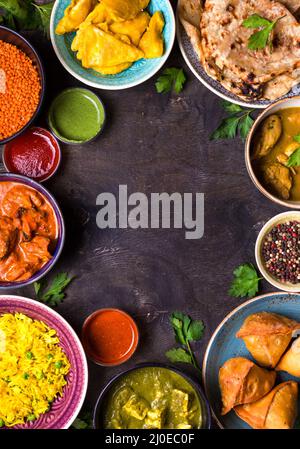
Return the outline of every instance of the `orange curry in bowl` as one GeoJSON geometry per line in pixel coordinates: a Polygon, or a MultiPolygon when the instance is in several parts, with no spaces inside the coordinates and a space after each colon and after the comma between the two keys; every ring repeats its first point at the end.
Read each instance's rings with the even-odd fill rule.
{"type": "Polygon", "coordinates": [[[57,222],[53,208],[44,196],[34,189],[21,183],[5,181],[0,183],[0,282],[11,282],[27,280],[43,267],[51,258],[56,245],[58,230],[57,222]]]}

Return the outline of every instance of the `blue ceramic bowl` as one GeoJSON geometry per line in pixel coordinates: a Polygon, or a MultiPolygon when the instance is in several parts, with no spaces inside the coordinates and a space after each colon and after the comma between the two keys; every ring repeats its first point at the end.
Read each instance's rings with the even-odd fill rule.
{"type": "Polygon", "coordinates": [[[80,61],[76,58],[76,54],[71,49],[71,43],[76,33],[69,33],[61,36],[56,34],[55,30],[59,20],[63,17],[65,9],[71,2],[71,0],[56,0],[51,16],[50,31],[52,44],[58,58],[67,71],[80,81],[87,85],[97,88],[111,90],[125,89],[142,83],[154,75],[163,65],[167,59],[172,49],[175,37],[175,20],[173,10],[169,0],[151,0],[147,9],[151,15],[156,11],[162,11],[165,21],[165,26],[163,32],[165,47],[164,55],[160,58],[148,59],[142,59],[136,62],[128,69],[116,75],[103,75],[91,69],[83,68],[80,61]]]}
{"type": "Polygon", "coordinates": [[[99,396],[94,410],[93,423],[95,429],[103,428],[103,418],[105,410],[107,396],[111,389],[118,380],[129,373],[138,369],[149,367],[155,367],[164,368],[172,371],[183,377],[186,381],[190,383],[198,395],[202,410],[202,419],[203,417],[202,429],[210,429],[211,425],[211,418],[210,407],[208,402],[198,382],[191,376],[170,365],[162,363],[143,363],[135,366],[118,374],[111,379],[106,385],[102,391],[99,396]]]}
{"type": "Polygon", "coordinates": [[[46,198],[52,207],[54,211],[57,222],[58,228],[58,234],[56,247],[53,253],[51,260],[46,264],[42,268],[42,269],[35,273],[32,277],[25,281],[15,282],[0,282],[0,290],[4,291],[10,289],[23,287],[37,281],[41,278],[47,273],[48,273],[57,261],[62,251],[65,239],[65,229],[63,217],[58,205],[56,201],[46,188],[37,182],[31,179],[24,176],[10,173],[4,173],[0,175],[0,183],[5,181],[14,182],[20,183],[29,187],[33,188],[46,198]]]}
{"type": "MultiPolygon", "coordinates": [[[[280,314],[300,322],[300,294],[276,293],[272,293],[263,295],[246,302],[234,310],[223,320],[214,333],[208,345],[203,363],[203,381],[207,398],[211,405],[213,414],[220,427],[228,429],[249,429],[251,428],[232,411],[221,417],[221,398],[218,377],[220,367],[229,359],[235,357],[244,357],[254,361],[247,349],[242,339],[238,339],[235,335],[242,325],[244,320],[251,314],[264,311],[280,314]]],[[[278,372],[276,384],[289,380],[294,380],[299,382],[299,378],[295,378],[284,372],[278,372]]]]}

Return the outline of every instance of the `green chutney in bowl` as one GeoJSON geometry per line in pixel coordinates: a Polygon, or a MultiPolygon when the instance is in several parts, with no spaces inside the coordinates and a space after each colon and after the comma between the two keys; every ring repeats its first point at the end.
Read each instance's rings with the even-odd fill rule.
{"type": "Polygon", "coordinates": [[[75,144],[82,144],[90,141],[96,138],[103,129],[105,120],[105,110],[102,102],[98,96],[88,89],[75,87],[64,90],[54,99],[51,105],[48,116],[48,122],[51,129],[55,136],[64,143],[75,144]]]}

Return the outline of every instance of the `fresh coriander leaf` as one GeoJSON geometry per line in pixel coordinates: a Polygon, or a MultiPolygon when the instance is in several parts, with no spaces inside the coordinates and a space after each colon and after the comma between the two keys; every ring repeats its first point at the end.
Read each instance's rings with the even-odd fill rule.
{"type": "Polygon", "coordinates": [[[223,100],[222,102],[222,106],[225,111],[229,113],[238,113],[243,111],[243,109],[240,105],[229,102],[230,101],[223,100]]]}
{"type": "Polygon", "coordinates": [[[84,421],[79,418],[76,418],[72,425],[72,428],[77,429],[86,429],[88,428],[88,424],[84,421]]]}
{"type": "Polygon", "coordinates": [[[248,41],[248,48],[251,50],[257,50],[264,49],[267,45],[268,44],[270,35],[276,23],[277,22],[274,22],[261,30],[256,32],[251,35],[248,41]]]}
{"type": "Polygon", "coordinates": [[[182,348],[174,348],[172,349],[171,349],[165,353],[166,357],[173,363],[178,363],[176,362],[185,363],[193,364],[191,356],[187,351],[182,348]]]}
{"type": "MultiPolygon", "coordinates": [[[[45,286],[34,285],[35,290],[38,301],[39,300],[52,306],[55,306],[62,302],[65,296],[64,290],[75,277],[69,277],[67,273],[60,273],[55,277],[47,290],[45,292],[45,286]]],[[[38,282],[34,284],[39,284],[38,282]]]]}
{"type": "Polygon", "coordinates": [[[46,4],[40,5],[33,3],[40,17],[41,25],[41,27],[46,35],[49,37],[50,29],[50,23],[51,13],[55,2],[51,2],[46,4]]]}
{"type": "Polygon", "coordinates": [[[40,292],[42,288],[42,282],[34,282],[34,288],[36,296],[39,297],[40,292]]]}
{"type": "Polygon", "coordinates": [[[230,139],[236,137],[237,133],[238,125],[240,119],[241,118],[237,116],[233,116],[231,117],[225,118],[221,123],[219,127],[211,134],[210,139],[210,140],[225,139],[230,139]]]}
{"type": "Polygon", "coordinates": [[[0,0],[0,8],[1,8],[6,12],[4,13],[9,13],[15,18],[18,20],[22,21],[26,21],[26,20],[28,16],[28,11],[29,9],[26,3],[18,1],[19,0],[0,0]]]}
{"type": "Polygon", "coordinates": [[[300,166],[300,147],[294,151],[289,158],[287,164],[285,164],[289,167],[300,166]]]}
{"type": "Polygon", "coordinates": [[[247,136],[254,122],[254,121],[250,115],[250,113],[247,114],[240,118],[241,119],[238,126],[239,132],[240,135],[242,139],[246,139],[247,136]]]}
{"type": "Polygon", "coordinates": [[[183,69],[173,68],[166,68],[161,75],[157,80],[155,84],[157,92],[160,93],[165,93],[169,92],[173,89],[177,94],[181,92],[186,79],[183,69]]]}
{"type": "Polygon", "coordinates": [[[228,294],[233,297],[243,297],[248,296],[249,298],[255,296],[258,290],[259,281],[263,278],[258,277],[256,270],[252,264],[242,264],[234,270],[233,275],[234,273],[234,278],[229,289],[228,294]]]}
{"type": "Polygon", "coordinates": [[[296,135],[293,137],[296,142],[300,143],[300,134],[296,135]]]}
{"type": "Polygon", "coordinates": [[[272,22],[267,19],[263,17],[258,14],[254,14],[250,16],[245,20],[243,21],[242,25],[247,28],[255,28],[264,27],[270,25],[272,22]]]}
{"type": "Polygon", "coordinates": [[[192,321],[188,329],[188,331],[186,337],[188,341],[198,341],[202,338],[204,331],[205,325],[204,327],[204,322],[201,320],[195,320],[193,321],[192,321]]]}
{"type": "Polygon", "coordinates": [[[175,335],[176,341],[182,345],[186,345],[186,341],[183,328],[184,322],[184,316],[182,313],[178,312],[174,312],[170,317],[170,321],[172,325],[175,335]]]}
{"type": "Polygon", "coordinates": [[[184,73],[183,69],[180,69],[177,74],[174,84],[174,89],[177,94],[178,94],[181,92],[186,81],[186,77],[184,73]]]}
{"type": "Polygon", "coordinates": [[[77,429],[92,429],[93,427],[93,425],[92,414],[88,412],[84,413],[80,413],[78,417],[76,418],[71,427],[77,429]]]}

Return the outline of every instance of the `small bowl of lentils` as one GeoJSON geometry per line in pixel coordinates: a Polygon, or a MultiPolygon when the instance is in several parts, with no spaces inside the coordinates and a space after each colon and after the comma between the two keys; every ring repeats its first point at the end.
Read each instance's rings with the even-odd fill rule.
{"type": "Polygon", "coordinates": [[[256,261],[260,271],[266,280],[278,289],[290,292],[300,292],[300,212],[294,211],[282,213],[274,217],[267,222],[259,233],[256,243],[255,251],[256,261]]]}

